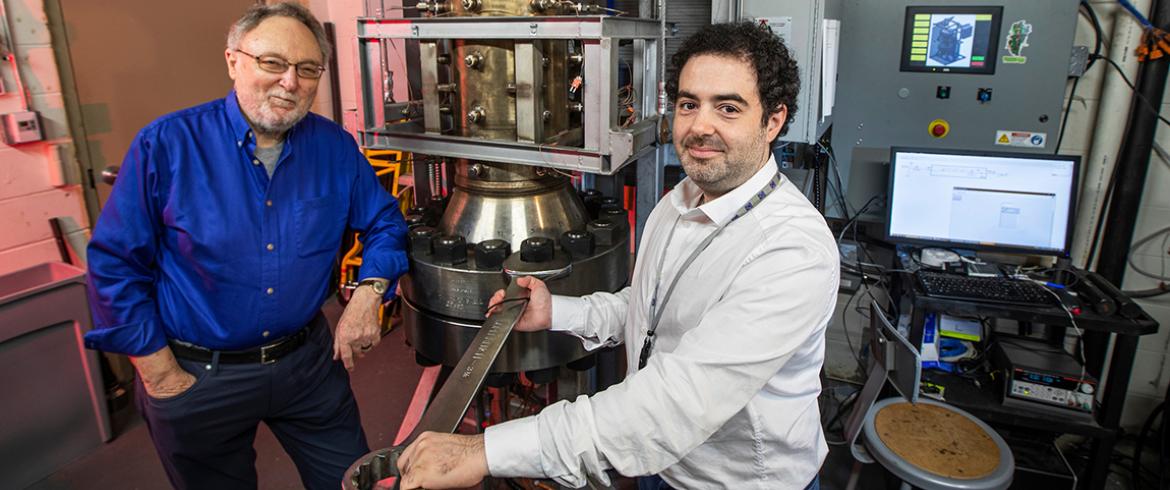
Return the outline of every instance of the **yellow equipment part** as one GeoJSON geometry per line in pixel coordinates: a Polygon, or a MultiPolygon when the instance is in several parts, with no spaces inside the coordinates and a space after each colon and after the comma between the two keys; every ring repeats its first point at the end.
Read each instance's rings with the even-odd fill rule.
{"type": "MultiPolygon", "coordinates": [[[[413,200],[413,187],[408,185],[400,188],[399,181],[404,161],[404,153],[396,150],[386,150],[362,149],[364,154],[378,177],[389,176],[389,192],[398,199],[401,211],[405,214],[413,200]]],[[[362,263],[362,244],[355,232],[353,246],[345,253],[340,263],[340,277],[339,291],[348,292],[347,286],[356,282],[358,278],[358,270],[362,263]]],[[[385,307],[379,311],[379,320],[385,334],[390,329],[389,318],[385,307]]]]}

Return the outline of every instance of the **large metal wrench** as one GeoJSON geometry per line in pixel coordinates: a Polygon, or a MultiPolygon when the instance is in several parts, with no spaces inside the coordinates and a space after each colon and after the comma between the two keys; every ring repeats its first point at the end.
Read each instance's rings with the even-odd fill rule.
{"type": "MultiPolygon", "coordinates": [[[[401,445],[372,451],[361,458],[350,467],[342,481],[342,489],[347,490],[373,490],[385,479],[399,476],[397,465],[398,457],[419,435],[426,431],[452,433],[457,429],[472,401],[476,398],[491,367],[527,306],[529,291],[518,285],[516,279],[521,276],[530,275],[549,280],[568,274],[570,267],[547,271],[523,272],[504,270],[512,279],[505,290],[505,298],[498,304],[496,312],[487,318],[477,335],[427,409],[416,427],[401,445]]],[[[391,488],[397,490],[399,486],[397,479],[391,488]]]]}

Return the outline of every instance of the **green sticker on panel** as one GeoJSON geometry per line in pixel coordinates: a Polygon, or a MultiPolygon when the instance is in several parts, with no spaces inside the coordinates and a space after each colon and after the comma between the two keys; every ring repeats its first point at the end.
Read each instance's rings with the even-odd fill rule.
{"type": "Polygon", "coordinates": [[[1033,29],[1031,24],[1024,20],[1018,20],[1010,26],[1006,40],[1005,50],[1010,54],[1002,58],[1005,64],[1023,64],[1027,62],[1027,57],[1022,54],[1023,49],[1029,45],[1027,41],[1033,29]]]}

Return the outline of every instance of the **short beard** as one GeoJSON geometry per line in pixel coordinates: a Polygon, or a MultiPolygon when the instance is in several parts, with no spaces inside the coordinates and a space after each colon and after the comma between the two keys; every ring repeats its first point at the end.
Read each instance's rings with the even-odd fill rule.
{"type": "Polygon", "coordinates": [[[265,99],[253,110],[254,114],[247,114],[254,130],[258,133],[270,136],[278,136],[285,133],[303,119],[308,114],[314,96],[310,95],[304,105],[295,108],[293,112],[284,117],[277,116],[269,105],[268,96],[275,95],[291,99],[295,95],[285,92],[265,94],[265,99]]]}
{"type": "Polygon", "coordinates": [[[677,148],[686,175],[706,194],[714,198],[722,195],[745,183],[759,169],[759,164],[753,160],[763,153],[769,144],[763,140],[767,135],[761,129],[759,143],[746,148],[732,149],[716,137],[689,137],[683,141],[682,148],[677,148]],[[702,146],[714,148],[723,151],[723,162],[719,162],[715,159],[705,160],[696,160],[684,154],[689,146],[702,146]]]}

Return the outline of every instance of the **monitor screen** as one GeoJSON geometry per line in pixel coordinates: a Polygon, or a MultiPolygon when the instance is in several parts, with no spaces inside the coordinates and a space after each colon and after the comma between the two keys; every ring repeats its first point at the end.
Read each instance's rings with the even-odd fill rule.
{"type": "Polygon", "coordinates": [[[996,250],[1064,256],[1068,254],[1075,200],[1079,157],[1031,154],[927,150],[894,147],[891,151],[891,166],[887,229],[890,239],[897,242],[945,246],[977,250],[996,250]]]}
{"type": "Polygon", "coordinates": [[[903,31],[901,71],[978,74],[994,74],[998,49],[1002,7],[945,7],[907,7],[903,31]]]}

